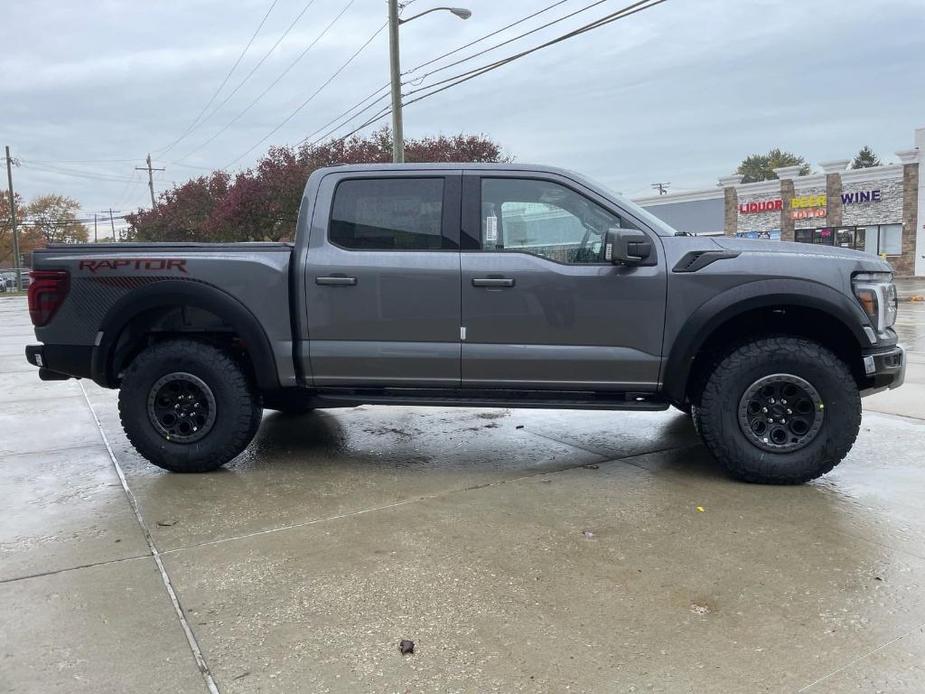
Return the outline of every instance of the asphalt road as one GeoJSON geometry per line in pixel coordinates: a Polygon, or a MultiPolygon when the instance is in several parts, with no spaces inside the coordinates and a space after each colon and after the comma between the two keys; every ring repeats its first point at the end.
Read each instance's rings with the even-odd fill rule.
{"type": "Polygon", "coordinates": [[[900,330],[911,351],[907,386],[867,400],[861,436],[845,463],[814,484],[791,488],[751,486],[726,479],[698,443],[687,418],[676,412],[641,413],[362,407],[291,418],[267,413],[255,443],[227,471],[199,476],[171,475],[146,464],[129,446],[118,425],[114,393],[84,382],[41,383],[21,352],[33,338],[22,298],[0,299],[0,689],[5,692],[500,691],[812,691],[923,691],[925,670],[925,305],[903,305],[900,330]],[[399,654],[400,639],[415,640],[414,655],[399,654]]]}

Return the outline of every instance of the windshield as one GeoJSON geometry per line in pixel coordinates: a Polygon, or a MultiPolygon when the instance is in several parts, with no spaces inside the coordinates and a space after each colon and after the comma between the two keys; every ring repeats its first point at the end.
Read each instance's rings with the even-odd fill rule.
{"type": "Polygon", "coordinates": [[[593,190],[619,204],[624,210],[637,217],[659,233],[669,236],[677,235],[678,231],[665,222],[622,195],[611,190],[595,182],[591,182],[584,179],[586,185],[593,190]]]}

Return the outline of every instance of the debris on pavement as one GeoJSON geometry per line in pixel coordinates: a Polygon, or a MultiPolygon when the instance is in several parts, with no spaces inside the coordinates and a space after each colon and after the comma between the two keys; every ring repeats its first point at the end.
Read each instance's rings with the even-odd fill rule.
{"type": "Polygon", "coordinates": [[[177,524],[177,520],[157,520],[156,525],[162,527],[171,527],[177,524]]]}
{"type": "Polygon", "coordinates": [[[582,531],[582,535],[587,539],[591,539],[595,536],[594,532],[589,529],[586,529],[582,531]]]}
{"type": "Polygon", "coordinates": [[[691,603],[690,607],[690,611],[695,614],[700,615],[705,615],[710,613],[711,611],[710,607],[706,605],[695,603],[691,603]]]}
{"type": "Polygon", "coordinates": [[[402,655],[414,653],[415,643],[411,640],[404,639],[400,641],[399,648],[400,652],[402,655]]]}
{"type": "Polygon", "coordinates": [[[697,506],[696,509],[697,512],[705,512],[705,511],[704,507],[700,506],[697,506]]]}
{"type": "Polygon", "coordinates": [[[581,467],[587,469],[595,470],[599,469],[599,465],[595,464],[586,464],[581,467]]]}

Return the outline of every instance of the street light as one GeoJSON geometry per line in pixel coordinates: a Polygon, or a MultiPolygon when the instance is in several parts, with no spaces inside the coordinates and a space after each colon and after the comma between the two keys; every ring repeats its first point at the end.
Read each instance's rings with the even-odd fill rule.
{"type": "Polygon", "coordinates": [[[404,19],[399,18],[398,0],[389,0],[389,35],[393,140],[393,163],[404,163],[404,151],[401,96],[401,82],[399,36],[399,25],[404,24],[432,12],[441,11],[447,11],[464,20],[471,17],[471,11],[465,8],[453,7],[436,7],[404,19]]]}

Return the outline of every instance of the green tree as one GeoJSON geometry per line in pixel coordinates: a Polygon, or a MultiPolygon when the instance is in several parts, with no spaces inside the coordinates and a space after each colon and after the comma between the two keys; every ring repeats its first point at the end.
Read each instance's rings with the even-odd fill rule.
{"type": "Polygon", "coordinates": [[[48,194],[35,198],[24,208],[24,223],[34,229],[44,239],[45,243],[75,243],[86,242],[89,236],[87,228],[76,218],[81,205],[77,201],[62,195],[48,194]]]}
{"type": "Polygon", "coordinates": [[[766,154],[754,154],[745,158],[738,167],[737,172],[743,176],[742,182],[747,183],[777,179],[777,176],[772,169],[788,166],[800,166],[800,175],[806,175],[810,173],[810,168],[804,158],[775,147],[766,154]]]}
{"type": "Polygon", "coordinates": [[[851,167],[853,169],[869,168],[879,166],[881,165],[881,161],[869,146],[865,145],[858,153],[852,162],[851,167]]]}

